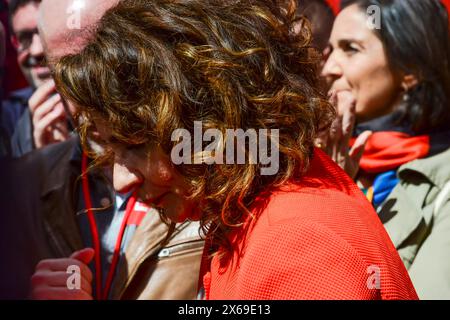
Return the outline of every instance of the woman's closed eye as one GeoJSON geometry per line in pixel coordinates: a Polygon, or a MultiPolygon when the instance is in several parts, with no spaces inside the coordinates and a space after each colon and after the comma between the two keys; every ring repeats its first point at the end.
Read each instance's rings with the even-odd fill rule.
{"type": "Polygon", "coordinates": [[[352,55],[360,52],[361,50],[360,46],[353,42],[349,41],[340,41],[339,46],[343,52],[344,52],[348,55],[352,55]]]}

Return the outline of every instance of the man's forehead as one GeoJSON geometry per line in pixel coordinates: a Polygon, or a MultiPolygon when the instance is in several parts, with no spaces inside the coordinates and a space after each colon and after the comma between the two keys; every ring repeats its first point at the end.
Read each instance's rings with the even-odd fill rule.
{"type": "Polygon", "coordinates": [[[32,29],[36,28],[36,26],[38,15],[38,3],[31,2],[18,8],[12,17],[11,22],[12,20],[12,26],[15,31],[22,29],[32,29]]]}
{"type": "Polygon", "coordinates": [[[40,12],[43,24],[46,27],[58,27],[61,29],[82,29],[92,24],[97,22],[108,9],[117,4],[119,0],[42,0],[40,8],[40,12]]]}
{"type": "MultiPolygon", "coordinates": [[[[71,31],[70,30],[64,33],[43,36],[42,41],[47,58],[50,65],[54,65],[62,57],[71,54],[75,54],[80,52],[84,47],[88,41],[89,35],[86,31],[85,34],[79,30],[71,31]]],[[[40,27],[39,31],[41,35],[44,33],[40,27]]]]}
{"type": "Polygon", "coordinates": [[[108,9],[116,4],[119,0],[43,0],[40,7],[39,22],[39,29],[47,55],[50,61],[55,60],[65,55],[79,52],[84,46],[88,40],[96,23],[100,20],[103,15],[108,9]]]}

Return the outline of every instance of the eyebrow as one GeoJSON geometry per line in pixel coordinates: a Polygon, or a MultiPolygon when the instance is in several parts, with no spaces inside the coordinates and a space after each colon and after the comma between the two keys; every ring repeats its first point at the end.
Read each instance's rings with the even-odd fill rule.
{"type": "MultiPolygon", "coordinates": [[[[341,47],[351,43],[355,43],[361,46],[361,47],[365,47],[363,43],[364,42],[355,38],[342,38],[344,39],[339,39],[337,42],[338,47],[341,47]]],[[[333,48],[334,48],[333,44],[330,42],[327,44],[333,48]]]]}

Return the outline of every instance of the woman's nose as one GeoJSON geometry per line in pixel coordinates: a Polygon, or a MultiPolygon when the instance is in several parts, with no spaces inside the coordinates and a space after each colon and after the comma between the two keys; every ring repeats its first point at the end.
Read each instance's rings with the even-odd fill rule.
{"type": "Polygon", "coordinates": [[[338,62],[335,58],[335,54],[331,53],[324,65],[322,71],[321,76],[329,79],[330,78],[338,78],[338,77],[342,76],[342,70],[338,62]]]}
{"type": "Polygon", "coordinates": [[[132,170],[131,170],[126,166],[122,164],[115,163],[113,169],[113,184],[116,191],[120,193],[126,193],[130,191],[139,186],[143,182],[143,178],[139,174],[132,170]]]}

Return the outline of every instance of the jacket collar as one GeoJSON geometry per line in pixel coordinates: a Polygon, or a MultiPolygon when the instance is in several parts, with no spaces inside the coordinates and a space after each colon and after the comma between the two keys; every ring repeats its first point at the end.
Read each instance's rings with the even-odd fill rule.
{"type": "Polygon", "coordinates": [[[432,157],[417,160],[404,165],[399,169],[399,176],[401,180],[405,180],[407,175],[410,171],[417,173],[423,177],[431,182],[438,187],[441,188],[450,180],[450,166],[441,165],[444,163],[450,163],[450,148],[448,150],[432,157]]]}
{"type": "Polygon", "coordinates": [[[173,231],[170,227],[161,221],[159,213],[155,209],[150,208],[139,227],[133,236],[126,250],[124,255],[120,260],[111,292],[111,299],[120,299],[126,289],[137,272],[139,267],[146,258],[156,255],[167,242],[173,231]]]}

